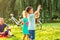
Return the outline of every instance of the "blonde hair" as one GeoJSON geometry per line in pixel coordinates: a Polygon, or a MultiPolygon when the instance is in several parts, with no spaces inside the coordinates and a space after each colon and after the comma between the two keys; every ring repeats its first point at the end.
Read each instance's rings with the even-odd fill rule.
{"type": "Polygon", "coordinates": [[[22,13],[23,14],[23,18],[27,17],[26,16],[25,13],[26,13],[25,9],[22,13]]]}

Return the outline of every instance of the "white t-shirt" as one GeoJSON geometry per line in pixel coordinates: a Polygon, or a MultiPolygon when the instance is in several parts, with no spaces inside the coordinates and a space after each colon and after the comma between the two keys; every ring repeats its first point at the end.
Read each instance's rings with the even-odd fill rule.
{"type": "Polygon", "coordinates": [[[33,14],[29,14],[28,17],[29,24],[28,29],[29,30],[35,30],[35,15],[33,14]]]}

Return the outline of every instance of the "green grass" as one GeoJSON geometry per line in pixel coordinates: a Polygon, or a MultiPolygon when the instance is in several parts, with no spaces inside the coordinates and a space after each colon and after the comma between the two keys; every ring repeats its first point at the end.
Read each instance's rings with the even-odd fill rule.
{"type": "MultiPolygon", "coordinates": [[[[43,26],[42,30],[38,29],[41,27],[37,26],[36,29],[36,36],[35,40],[60,40],[60,23],[44,23],[43,25],[42,23],[42,28],[43,26]]],[[[12,32],[16,37],[2,38],[0,38],[0,40],[22,40],[23,35],[22,32],[22,28],[15,25],[13,26],[14,25],[10,25],[12,29],[11,32],[12,30],[12,32]]]]}

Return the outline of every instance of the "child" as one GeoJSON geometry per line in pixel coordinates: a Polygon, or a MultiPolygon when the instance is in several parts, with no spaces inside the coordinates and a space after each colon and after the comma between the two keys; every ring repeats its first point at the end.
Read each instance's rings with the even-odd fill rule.
{"type": "Polygon", "coordinates": [[[10,33],[10,29],[7,25],[6,23],[5,25],[3,18],[0,18],[0,36],[9,36],[7,35],[13,36],[11,32],[10,33]],[[5,28],[7,28],[5,32],[4,31],[5,28]]]}
{"type": "Polygon", "coordinates": [[[28,15],[29,27],[28,25],[29,34],[29,38],[32,40],[36,39],[35,38],[35,15],[39,14],[40,6],[38,6],[37,10],[33,15],[33,8],[29,6],[26,8],[26,12],[30,15],[28,15]]]}
{"type": "Polygon", "coordinates": [[[27,36],[27,40],[29,40],[29,36],[28,25],[28,21],[27,14],[24,10],[23,13],[23,31],[24,37],[23,35],[23,40],[25,40],[26,35],[27,36]]]}

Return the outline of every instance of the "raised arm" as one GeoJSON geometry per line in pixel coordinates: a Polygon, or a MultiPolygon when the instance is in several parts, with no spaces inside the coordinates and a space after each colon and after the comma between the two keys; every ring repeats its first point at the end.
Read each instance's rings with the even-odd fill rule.
{"type": "Polygon", "coordinates": [[[41,5],[38,5],[37,10],[33,13],[36,15],[38,15],[40,11],[41,7],[41,5]]]}

